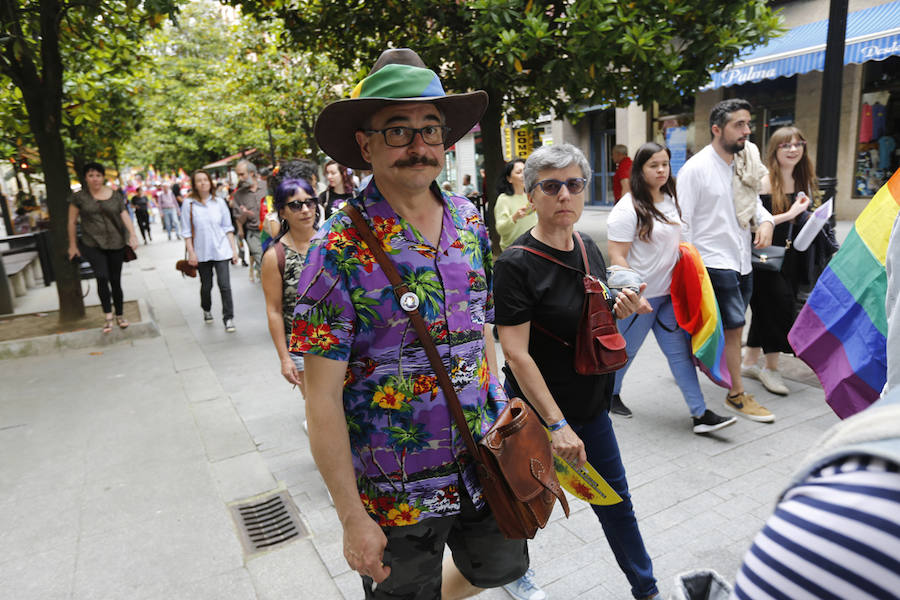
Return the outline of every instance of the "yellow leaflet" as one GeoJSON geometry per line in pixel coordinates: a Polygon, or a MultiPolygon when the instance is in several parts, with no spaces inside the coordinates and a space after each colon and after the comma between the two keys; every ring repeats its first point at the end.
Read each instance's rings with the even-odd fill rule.
{"type": "Polygon", "coordinates": [[[611,505],[619,503],[623,500],[587,461],[580,469],[554,454],[554,467],[559,481],[564,489],[580,499],[595,505],[611,505]]]}

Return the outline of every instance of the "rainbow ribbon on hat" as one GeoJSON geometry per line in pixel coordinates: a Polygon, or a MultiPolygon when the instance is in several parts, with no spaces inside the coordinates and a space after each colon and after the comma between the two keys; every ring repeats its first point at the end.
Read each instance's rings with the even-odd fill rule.
{"type": "Polygon", "coordinates": [[[814,370],[824,388],[826,401],[840,418],[846,418],[864,409],[877,400],[885,384],[887,367],[886,354],[887,321],[885,307],[887,284],[885,261],[891,229],[900,209],[900,170],[898,170],[870,201],[858,218],[839,251],[835,254],[822,274],[788,335],[788,340],[797,355],[814,370]]]}

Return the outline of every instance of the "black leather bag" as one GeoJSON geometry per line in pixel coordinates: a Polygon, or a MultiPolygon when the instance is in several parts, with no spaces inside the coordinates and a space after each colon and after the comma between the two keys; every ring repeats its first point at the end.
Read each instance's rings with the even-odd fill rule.
{"type": "Polygon", "coordinates": [[[786,248],[782,246],[768,246],[760,249],[752,248],[752,266],[757,269],[769,271],[774,271],[781,272],[783,265],[785,256],[786,248]]]}

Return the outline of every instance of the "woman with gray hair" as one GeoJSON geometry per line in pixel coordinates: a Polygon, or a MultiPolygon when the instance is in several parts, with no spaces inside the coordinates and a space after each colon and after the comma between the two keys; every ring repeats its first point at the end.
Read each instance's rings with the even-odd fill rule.
{"type": "MultiPolygon", "coordinates": [[[[592,171],[581,150],[569,144],[540,147],[526,160],[524,173],[525,191],[538,219],[535,227],[518,238],[497,260],[494,271],[495,321],[506,358],[505,372],[507,393],[527,400],[550,430],[553,451],[559,457],[580,467],[588,460],[622,498],[620,503],[606,506],[592,505],[619,565],[627,577],[634,598],[654,598],[658,596],[651,560],[646,550],[633,511],[624,468],[608,413],[614,374],[580,375],[574,369],[574,346],[585,294],[581,273],[586,272],[580,246],[584,245],[590,272],[605,283],[606,267],[602,254],[588,235],[573,232],[584,206],[586,185],[592,171]],[[546,254],[572,268],[564,268],[530,251],[546,254]]],[[[609,304],[619,320],[637,312],[649,312],[650,306],[638,293],[626,288],[609,304]]]]}

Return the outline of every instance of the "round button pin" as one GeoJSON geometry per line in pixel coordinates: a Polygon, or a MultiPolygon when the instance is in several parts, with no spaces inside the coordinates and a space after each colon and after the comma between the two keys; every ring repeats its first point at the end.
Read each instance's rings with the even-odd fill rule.
{"type": "Polygon", "coordinates": [[[406,292],[401,296],[400,300],[400,304],[403,310],[408,311],[413,311],[417,309],[419,305],[419,300],[416,294],[412,292],[406,292]]]}

